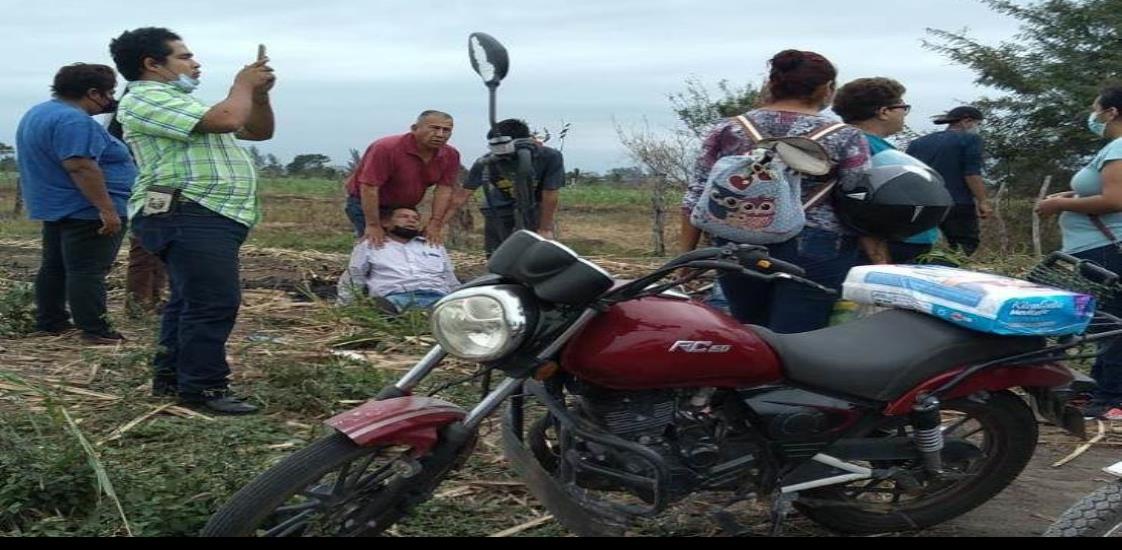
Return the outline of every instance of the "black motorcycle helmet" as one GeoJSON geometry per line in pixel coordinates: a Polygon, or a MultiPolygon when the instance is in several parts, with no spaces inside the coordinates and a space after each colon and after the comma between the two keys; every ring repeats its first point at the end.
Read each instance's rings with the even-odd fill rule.
{"type": "Polygon", "coordinates": [[[941,176],[932,169],[917,160],[913,162],[904,160],[901,164],[876,166],[869,170],[859,182],[846,189],[841,189],[837,196],[836,211],[841,221],[860,233],[892,240],[903,240],[937,227],[946,218],[954,204],[941,176]]]}

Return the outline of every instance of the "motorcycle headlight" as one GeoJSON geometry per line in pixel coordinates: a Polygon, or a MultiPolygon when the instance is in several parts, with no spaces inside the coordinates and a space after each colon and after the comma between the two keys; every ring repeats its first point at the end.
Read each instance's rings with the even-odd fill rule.
{"type": "Polygon", "coordinates": [[[524,289],[516,286],[494,286],[469,289],[454,293],[436,304],[432,317],[434,336],[445,351],[454,357],[475,362],[488,362],[500,359],[517,349],[524,341],[529,332],[530,316],[524,289]]]}

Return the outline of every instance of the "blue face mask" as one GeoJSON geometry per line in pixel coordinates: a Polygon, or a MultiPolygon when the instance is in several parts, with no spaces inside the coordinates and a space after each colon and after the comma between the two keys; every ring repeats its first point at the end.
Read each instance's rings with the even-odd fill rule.
{"type": "Polygon", "coordinates": [[[1099,137],[1105,137],[1106,135],[1107,123],[1103,122],[1099,119],[1099,113],[1093,112],[1089,115],[1088,124],[1088,129],[1099,137]]]}

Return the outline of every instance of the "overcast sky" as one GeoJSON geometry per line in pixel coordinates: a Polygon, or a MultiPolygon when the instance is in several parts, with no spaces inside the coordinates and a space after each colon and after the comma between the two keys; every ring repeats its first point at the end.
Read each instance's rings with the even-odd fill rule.
{"type": "Polygon", "coordinates": [[[666,94],[683,89],[683,80],[692,75],[712,85],[725,78],[736,84],[763,82],[767,59],[782,49],[795,48],[821,52],[839,66],[841,82],[868,76],[891,76],[909,87],[908,102],[916,106],[909,123],[920,129],[930,128],[929,117],[985,93],[973,84],[972,73],[921,47],[926,27],[963,30],[990,44],[1010,39],[1017,31],[1016,21],[990,11],[977,0],[866,0],[856,3],[816,0],[782,2],[751,0],[568,0],[553,3],[518,0],[315,0],[193,0],[189,2],[101,0],[0,1],[0,41],[4,70],[0,72],[0,142],[13,143],[16,126],[25,109],[48,98],[50,80],[61,65],[79,61],[111,64],[107,42],[124,30],[142,26],[166,26],[182,35],[203,66],[203,84],[195,95],[210,104],[223,98],[237,70],[254,58],[258,42],[267,44],[279,81],[273,97],[279,125],[275,139],[259,146],[286,162],[297,153],[323,153],[344,165],[350,148],[364,149],[375,138],[406,131],[418,112],[430,108],[448,111],[458,117],[454,142],[468,161],[485,150],[486,92],[468,62],[467,39],[470,32],[484,31],[503,41],[510,53],[513,68],[500,90],[499,117],[525,117],[533,127],[558,128],[562,120],[573,125],[565,150],[568,167],[599,171],[632,164],[618,143],[613,120],[628,128],[648,121],[655,131],[674,124],[666,94]]]}

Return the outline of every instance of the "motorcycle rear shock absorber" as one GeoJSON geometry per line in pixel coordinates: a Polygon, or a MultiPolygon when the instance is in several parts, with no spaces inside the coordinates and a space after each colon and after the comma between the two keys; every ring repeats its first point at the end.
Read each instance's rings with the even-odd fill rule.
{"type": "Polygon", "coordinates": [[[925,469],[932,475],[939,476],[943,474],[942,451],[945,445],[944,436],[941,428],[942,422],[940,401],[935,396],[925,396],[918,399],[911,416],[914,432],[914,438],[916,446],[924,460],[925,469]]]}

